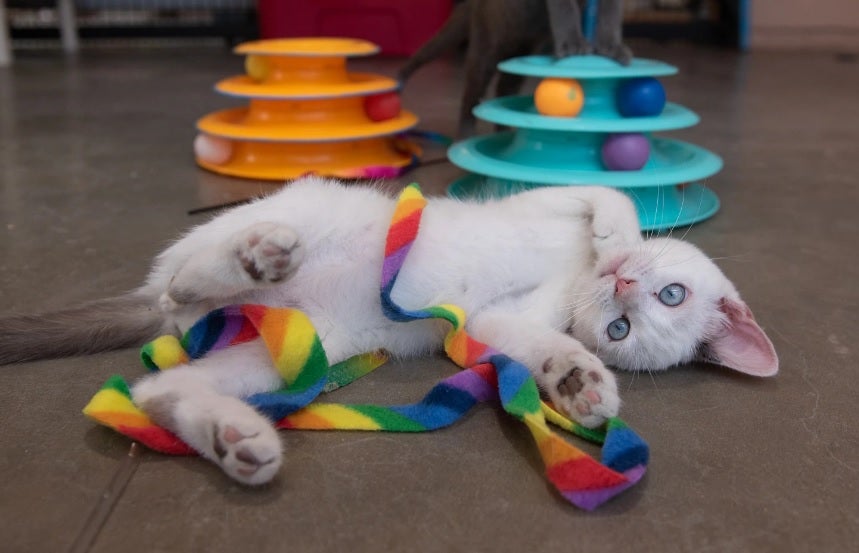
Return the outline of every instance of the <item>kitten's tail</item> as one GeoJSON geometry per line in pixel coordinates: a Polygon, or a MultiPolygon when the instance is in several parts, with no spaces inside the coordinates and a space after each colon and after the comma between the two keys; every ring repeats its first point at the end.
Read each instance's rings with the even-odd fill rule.
{"type": "Polygon", "coordinates": [[[469,22],[471,14],[470,7],[471,1],[467,0],[456,5],[444,26],[412,56],[398,73],[398,78],[401,83],[405,83],[412,74],[422,66],[440,55],[447,50],[451,49],[463,43],[468,38],[469,22]]]}
{"type": "Polygon", "coordinates": [[[88,354],[142,345],[165,331],[166,321],[155,301],[150,297],[134,293],[86,303],[68,309],[36,315],[22,315],[0,318],[0,365],[21,362],[88,354]]]}

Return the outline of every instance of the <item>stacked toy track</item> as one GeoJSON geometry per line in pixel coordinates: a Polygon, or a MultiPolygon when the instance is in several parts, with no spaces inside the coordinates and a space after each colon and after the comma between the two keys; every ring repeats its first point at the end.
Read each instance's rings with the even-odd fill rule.
{"type": "Polygon", "coordinates": [[[700,182],[719,171],[723,163],[718,156],[693,144],[657,136],[652,133],[690,127],[698,123],[699,117],[687,108],[665,101],[665,90],[656,78],[677,73],[675,67],[654,60],[634,59],[627,67],[600,56],[576,56],[558,60],[543,56],[526,56],[499,63],[500,71],[542,79],[533,96],[502,97],[480,104],[474,112],[479,119],[512,128],[508,131],[476,137],[454,144],[449,151],[450,161],[471,173],[453,183],[448,190],[449,195],[460,198],[481,198],[505,196],[536,186],[603,185],[619,188],[631,196],[637,205],[642,226],[645,230],[661,230],[694,223],[712,216],[719,208],[718,197],[700,182]]]}
{"type": "Polygon", "coordinates": [[[330,38],[264,40],[240,44],[235,51],[245,57],[246,74],[228,78],[217,83],[215,88],[220,94],[249,100],[246,106],[211,113],[197,122],[198,134],[194,146],[197,163],[204,168],[221,174],[252,179],[281,180],[295,178],[307,173],[350,178],[370,177],[404,168],[414,162],[418,149],[397,135],[417,125],[418,119],[414,114],[401,109],[395,79],[373,74],[347,71],[347,58],[372,55],[378,52],[378,46],[363,40],[330,38]]]}

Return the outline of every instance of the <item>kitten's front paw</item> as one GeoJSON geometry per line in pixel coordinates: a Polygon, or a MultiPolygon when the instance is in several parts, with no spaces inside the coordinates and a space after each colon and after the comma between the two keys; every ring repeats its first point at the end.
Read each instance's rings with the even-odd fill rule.
{"type": "Polygon", "coordinates": [[[590,222],[592,234],[592,246],[598,259],[603,259],[614,256],[621,252],[638,245],[641,241],[641,233],[637,211],[631,199],[623,193],[612,189],[593,190],[591,199],[593,215],[590,222]]]}
{"type": "Polygon", "coordinates": [[[239,482],[248,485],[260,485],[269,482],[276,474],[281,466],[282,458],[281,443],[273,427],[260,416],[255,417],[242,417],[222,420],[213,426],[212,458],[224,471],[228,475],[239,482]]]}
{"type": "Polygon", "coordinates": [[[543,377],[541,381],[545,390],[553,404],[564,413],[584,426],[592,428],[604,423],[607,419],[618,415],[620,403],[615,377],[598,358],[586,351],[577,351],[557,355],[546,360],[543,366],[543,377]]]}
{"type": "Polygon", "coordinates": [[[297,268],[302,258],[302,251],[297,234],[288,227],[271,223],[260,223],[249,228],[237,237],[234,249],[235,253],[245,272],[254,282],[271,283],[277,283],[287,279],[297,268]]]}

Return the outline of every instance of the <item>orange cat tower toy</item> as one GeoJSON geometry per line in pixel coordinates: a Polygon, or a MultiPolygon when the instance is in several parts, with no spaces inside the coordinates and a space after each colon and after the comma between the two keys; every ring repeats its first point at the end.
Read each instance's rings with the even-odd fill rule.
{"type": "Polygon", "coordinates": [[[206,115],[197,122],[198,134],[194,142],[195,159],[201,167],[220,174],[243,178],[282,181],[310,173],[343,178],[365,178],[395,176],[416,162],[421,150],[400,134],[416,126],[418,119],[413,113],[401,109],[396,81],[385,76],[347,71],[347,58],[373,55],[380,49],[374,44],[363,40],[340,38],[293,38],[255,41],[239,45],[234,52],[245,56],[246,74],[228,78],[217,83],[215,88],[220,94],[249,99],[248,106],[223,110],[206,115]]]}

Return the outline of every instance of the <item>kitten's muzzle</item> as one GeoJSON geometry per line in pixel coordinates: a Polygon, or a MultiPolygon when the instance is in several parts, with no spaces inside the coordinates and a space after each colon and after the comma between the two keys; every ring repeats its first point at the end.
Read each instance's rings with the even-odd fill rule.
{"type": "Polygon", "coordinates": [[[627,291],[631,289],[637,281],[620,277],[618,277],[616,281],[615,288],[615,296],[621,296],[628,292],[627,291]]]}

